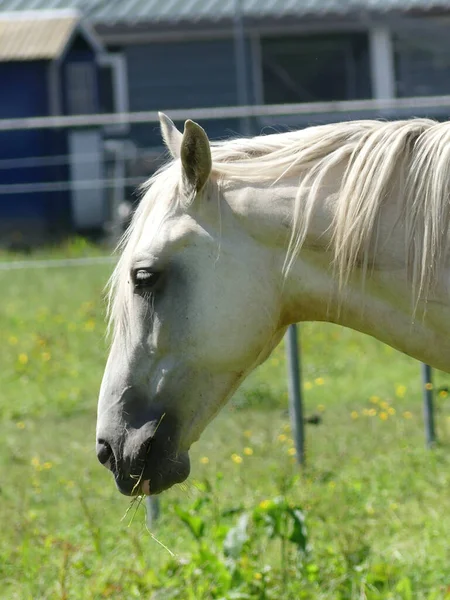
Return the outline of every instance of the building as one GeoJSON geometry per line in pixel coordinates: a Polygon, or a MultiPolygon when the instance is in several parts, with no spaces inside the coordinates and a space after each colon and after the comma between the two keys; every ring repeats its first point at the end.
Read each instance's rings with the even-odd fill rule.
{"type": "MultiPolygon", "coordinates": [[[[174,0],[168,2],[150,0],[2,0],[2,9],[18,15],[31,8],[59,10],[62,5],[78,12],[77,32],[90,31],[89,42],[96,38],[97,92],[95,108],[98,112],[149,111],[200,108],[246,104],[273,104],[439,95],[450,95],[450,41],[446,33],[450,18],[450,0],[239,0],[174,0]],[[236,17],[236,6],[241,6],[241,20],[236,17]],[[107,49],[107,54],[98,50],[99,46],[107,49]]],[[[240,119],[212,119],[202,122],[211,138],[220,138],[238,133],[260,133],[265,127],[282,126],[300,127],[313,123],[359,117],[387,117],[412,116],[408,107],[402,111],[328,114],[240,119]]],[[[125,145],[130,141],[140,159],[127,166],[129,175],[147,175],[154,167],[154,158],[162,151],[159,129],[155,123],[120,128],[101,128],[101,144],[123,158],[125,145]]],[[[59,102],[60,114],[94,112],[91,96],[80,91],[70,103],[64,93],[59,102]]],[[[414,112],[416,116],[426,115],[444,119],[448,117],[448,103],[431,109],[414,112]]],[[[46,104],[33,103],[33,114],[55,114],[56,100],[49,97],[46,104]]],[[[81,64],[73,64],[72,71],[76,87],[88,75],[81,64]]],[[[19,57],[12,70],[26,69],[29,59],[19,57]]],[[[113,173],[124,171],[116,160],[113,173]]],[[[0,185],[5,180],[0,169],[0,185]]],[[[80,229],[81,217],[74,225],[80,229]]],[[[10,115],[2,111],[0,119],[10,115]]]]}
{"type": "MultiPolygon", "coordinates": [[[[251,104],[273,104],[450,94],[450,44],[447,40],[447,28],[450,22],[450,0],[239,0],[215,0],[204,2],[181,0],[170,2],[125,0],[120,2],[92,3],[87,15],[105,45],[125,58],[127,70],[129,105],[131,111],[202,107],[229,106],[247,102],[251,104]],[[246,47],[245,91],[238,90],[235,47],[236,7],[240,4],[246,47]]],[[[205,124],[211,137],[222,137],[230,131],[239,131],[243,124],[238,122],[211,121],[205,124]]],[[[283,125],[300,126],[313,121],[356,117],[352,114],[338,116],[330,114],[316,119],[310,117],[283,119],[283,125]]],[[[135,139],[144,146],[157,144],[157,132],[142,127],[133,131],[135,139]]],[[[258,133],[265,125],[280,125],[279,120],[269,118],[253,123],[253,133],[258,133]]],[[[447,118],[448,109],[434,111],[433,116],[447,118]]]]}
{"type": "MultiPolygon", "coordinates": [[[[0,232],[14,241],[20,235],[38,239],[64,231],[72,231],[72,226],[89,228],[101,226],[105,217],[103,190],[98,188],[82,189],[78,182],[100,179],[102,174],[103,148],[99,130],[28,129],[0,132],[0,232]]],[[[0,119],[11,119],[97,113],[100,109],[99,78],[105,55],[103,47],[95,34],[80,21],[80,16],[72,10],[0,13],[0,119]]]]}

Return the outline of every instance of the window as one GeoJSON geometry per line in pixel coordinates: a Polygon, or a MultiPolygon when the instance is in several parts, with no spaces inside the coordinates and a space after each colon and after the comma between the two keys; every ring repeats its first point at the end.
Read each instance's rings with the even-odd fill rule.
{"type": "MultiPolygon", "coordinates": [[[[128,95],[128,84],[127,65],[125,56],[120,53],[111,53],[113,52],[98,56],[99,80],[99,90],[100,112],[107,113],[127,113],[129,110],[128,95]]],[[[129,128],[128,124],[124,124],[111,125],[106,128],[107,132],[112,134],[128,132],[129,128]]]]}
{"type": "Polygon", "coordinates": [[[96,101],[97,97],[96,90],[96,76],[95,65],[90,62],[73,62],[66,65],[67,97],[67,103],[68,113],[73,115],[80,114],[90,114],[96,112],[96,101]]]}
{"type": "Polygon", "coordinates": [[[116,112],[114,88],[114,76],[112,66],[108,64],[109,65],[100,65],[99,70],[100,113],[111,113],[116,112]]]}
{"type": "Polygon", "coordinates": [[[450,44],[443,35],[442,28],[437,27],[434,36],[430,34],[430,30],[417,34],[397,34],[394,38],[394,50],[397,86],[397,96],[402,97],[407,97],[450,94],[450,44]]]}
{"type": "Polygon", "coordinates": [[[268,38],[262,40],[263,83],[265,103],[270,104],[346,100],[370,97],[371,93],[368,41],[366,34],[343,34],[296,37],[268,38]]]}

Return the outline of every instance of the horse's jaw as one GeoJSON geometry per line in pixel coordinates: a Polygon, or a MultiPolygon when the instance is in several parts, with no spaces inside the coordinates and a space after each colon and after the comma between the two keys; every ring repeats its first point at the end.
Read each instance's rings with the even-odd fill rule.
{"type": "Polygon", "coordinates": [[[147,496],[151,496],[156,495],[164,491],[177,484],[183,483],[188,477],[190,473],[190,460],[188,452],[183,452],[177,456],[176,461],[178,465],[177,470],[170,476],[165,478],[163,482],[154,479],[152,480],[148,479],[143,481],[141,484],[140,489],[143,494],[147,496]]]}

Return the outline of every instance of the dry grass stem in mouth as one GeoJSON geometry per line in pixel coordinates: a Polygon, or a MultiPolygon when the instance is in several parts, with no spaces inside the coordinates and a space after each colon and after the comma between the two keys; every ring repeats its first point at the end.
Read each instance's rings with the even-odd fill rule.
{"type": "Polygon", "coordinates": [[[175,558],[175,554],[165,545],[159,540],[156,537],[149,529],[147,523],[145,523],[146,529],[152,539],[168,552],[172,558],[175,558]]]}
{"type": "Polygon", "coordinates": [[[133,497],[130,501],[130,505],[127,508],[121,520],[122,523],[125,520],[127,516],[130,511],[134,506],[137,502],[137,505],[134,512],[132,517],[128,525],[128,527],[131,525],[140,506],[145,496],[143,495],[138,495],[133,497]]]}
{"type": "Polygon", "coordinates": [[[143,500],[146,497],[143,495],[139,495],[135,497],[136,499],[135,501],[136,507],[132,517],[128,525],[129,528],[133,522],[138,510],[141,505],[143,500]]]}
{"type": "MultiPolygon", "coordinates": [[[[146,495],[140,495],[132,498],[130,504],[121,520],[122,522],[126,517],[135,504],[136,504],[135,510],[128,524],[129,528],[133,522],[138,510],[142,503],[146,495]]],[[[171,557],[175,558],[175,555],[164,543],[157,539],[155,535],[149,530],[147,523],[145,523],[146,530],[152,539],[169,553],[171,557]]]]}
{"type": "MultiPolygon", "coordinates": [[[[134,494],[137,489],[139,489],[140,486],[142,482],[142,479],[146,464],[145,460],[142,468],[141,473],[139,476],[135,475],[130,475],[131,478],[137,478],[137,481],[132,490],[132,495],[134,494]]],[[[163,413],[160,419],[157,424],[157,425],[153,434],[153,438],[156,433],[162,421],[166,414],[167,413],[163,413]]],[[[147,449],[147,455],[150,450],[152,438],[150,438],[147,449]]],[[[149,492],[150,490],[150,481],[149,483],[149,492]]],[[[126,515],[128,513],[125,513],[125,517],[126,515]]],[[[141,496],[144,497],[144,495],[141,496]]]]}
{"type": "Polygon", "coordinates": [[[137,480],[132,490],[132,495],[139,489],[142,482],[142,479],[146,464],[145,461],[139,476],[135,476],[131,475],[130,477],[133,478],[137,478],[137,480]]]}
{"type": "MultiPolygon", "coordinates": [[[[133,522],[138,510],[142,503],[146,495],[140,495],[132,498],[128,507],[124,515],[121,520],[122,522],[126,518],[128,514],[135,504],[136,504],[135,510],[128,524],[129,528],[133,522]]],[[[149,529],[147,523],[145,523],[146,530],[152,539],[169,553],[173,559],[176,555],[163,543],[159,540],[156,537],[149,529]]]]}

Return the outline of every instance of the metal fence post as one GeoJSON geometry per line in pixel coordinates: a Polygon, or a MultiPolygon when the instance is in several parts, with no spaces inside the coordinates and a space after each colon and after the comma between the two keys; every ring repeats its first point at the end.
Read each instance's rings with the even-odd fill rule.
{"type": "Polygon", "coordinates": [[[305,464],[305,448],[304,421],[301,384],[300,363],[300,356],[297,329],[297,325],[294,324],[289,327],[287,332],[286,343],[288,370],[289,408],[292,431],[297,453],[297,459],[300,465],[305,464]]]}
{"type": "Polygon", "coordinates": [[[436,440],[434,417],[434,410],[432,378],[432,368],[428,365],[421,362],[421,369],[423,389],[423,409],[425,430],[426,444],[428,448],[432,447],[436,440]]]}
{"type": "Polygon", "coordinates": [[[147,524],[150,529],[153,524],[159,519],[160,513],[160,505],[159,498],[154,496],[150,496],[146,498],[146,508],[147,524]]]}

